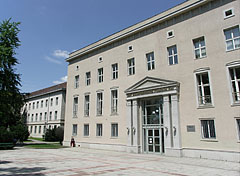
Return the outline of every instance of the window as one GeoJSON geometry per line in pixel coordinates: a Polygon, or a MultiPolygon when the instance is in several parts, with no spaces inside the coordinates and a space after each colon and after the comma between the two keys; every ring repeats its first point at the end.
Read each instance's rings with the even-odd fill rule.
{"type": "Polygon", "coordinates": [[[239,141],[240,139],[240,119],[236,119],[237,124],[238,136],[239,141]]]}
{"type": "Polygon", "coordinates": [[[134,51],[133,50],[133,48],[131,44],[129,47],[128,45],[128,52],[134,51]]]}
{"type": "Polygon", "coordinates": [[[99,57],[98,60],[99,63],[103,61],[103,58],[101,57],[99,57]]]}
{"type": "Polygon", "coordinates": [[[72,135],[75,136],[77,135],[77,124],[73,124],[72,135]]]}
{"type": "Polygon", "coordinates": [[[229,29],[224,30],[224,32],[226,43],[226,49],[227,51],[234,50],[240,48],[240,35],[239,26],[234,27],[229,29]]]}
{"type": "Polygon", "coordinates": [[[208,139],[211,138],[215,139],[216,138],[215,129],[214,120],[201,120],[201,126],[202,134],[202,138],[208,139]]]}
{"type": "Polygon", "coordinates": [[[56,97],[56,107],[58,104],[58,97],[56,97]]]}
{"type": "Polygon", "coordinates": [[[174,37],[174,32],[175,31],[171,30],[167,32],[167,38],[171,38],[174,37]]]}
{"type": "Polygon", "coordinates": [[[85,116],[89,116],[90,100],[90,95],[85,95],[84,106],[84,114],[85,116]]]}
{"type": "Polygon", "coordinates": [[[78,88],[79,86],[79,75],[75,76],[74,88],[78,88]]]}
{"type": "Polygon", "coordinates": [[[208,72],[202,72],[204,73],[200,73],[196,74],[197,83],[198,93],[198,102],[200,106],[203,105],[211,105],[212,103],[211,95],[211,91],[209,77],[208,72]]]}
{"type": "Polygon", "coordinates": [[[194,39],[193,41],[194,47],[195,57],[196,59],[206,57],[206,49],[204,37],[200,37],[202,38],[194,39]]]}
{"type": "Polygon", "coordinates": [[[77,117],[78,107],[78,97],[74,97],[73,106],[73,116],[74,118],[77,117]]]}
{"type": "Polygon", "coordinates": [[[56,121],[57,119],[57,111],[55,111],[54,118],[56,121]]]}
{"type": "Polygon", "coordinates": [[[39,106],[39,101],[37,101],[36,108],[37,110],[39,106]]]}
{"type": "Polygon", "coordinates": [[[37,126],[34,126],[34,132],[36,135],[37,131],[37,126]]]}
{"type": "Polygon", "coordinates": [[[46,126],[44,125],[43,133],[45,134],[46,130],[46,126]]]}
{"type": "Polygon", "coordinates": [[[39,135],[41,132],[41,126],[39,126],[39,135]]]}
{"type": "Polygon", "coordinates": [[[39,121],[42,121],[42,113],[40,113],[39,121]]]}
{"type": "Polygon", "coordinates": [[[154,53],[155,52],[152,52],[147,54],[146,53],[147,63],[147,68],[148,70],[152,70],[155,69],[154,53]]]}
{"type": "Polygon", "coordinates": [[[118,77],[118,64],[116,63],[114,64],[112,64],[112,79],[117,79],[118,77]]]}
{"type": "Polygon", "coordinates": [[[32,123],[33,122],[34,114],[32,114],[31,119],[32,123]]]}
{"type": "Polygon", "coordinates": [[[236,66],[238,67],[229,68],[230,78],[231,78],[232,92],[233,99],[234,103],[240,103],[240,66],[236,66]]]}
{"type": "Polygon", "coordinates": [[[98,93],[97,94],[97,114],[98,116],[103,114],[103,94],[104,93],[100,92],[98,93]]]}
{"type": "Polygon", "coordinates": [[[98,83],[104,82],[103,81],[103,68],[99,68],[98,71],[98,83]]]}
{"type": "Polygon", "coordinates": [[[41,102],[41,108],[43,108],[43,99],[41,102]]]}
{"type": "Polygon", "coordinates": [[[30,132],[31,134],[33,130],[33,126],[31,126],[30,128],[30,132]]]}
{"type": "Polygon", "coordinates": [[[96,136],[102,136],[102,124],[97,124],[96,127],[96,136]]]}
{"type": "Polygon", "coordinates": [[[86,84],[87,86],[91,84],[91,72],[87,72],[86,75],[86,84]]]}
{"type": "Polygon", "coordinates": [[[76,66],[76,71],[80,70],[79,69],[79,66],[76,66]]]}
{"type": "Polygon", "coordinates": [[[33,102],[32,107],[32,109],[35,109],[35,102],[33,102]]]}
{"type": "Polygon", "coordinates": [[[38,121],[38,114],[36,113],[35,117],[35,121],[38,121]]]}
{"type": "Polygon", "coordinates": [[[177,46],[175,45],[167,48],[168,52],[169,65],[179,64],[178,63],[177,48],[177,46]]]}
{"type": "Polygon", "coordinates": [[[30,114],[28,114],[28,118],[27,121],[30,122],[30,114]]]}
{"type": "Polygon", "coordinates": [[[29,110],[31,110],[31,103],[29,103],[29,110]]]}
{"type": "Polygon", "coordinates": [[[127,60],[128,68],[128,75],[134,75],[135,73],[135,63],[134,58],[129,59],[127,60]]]}
{"type": "Polygon", "coordinates": [[[234,10],[232,7],[231,9],[225,10],[224,13],[224,19],[234,16],[234,10]]]}
{"type": "Polygon", "coordinates": [[[52,112],[50,111],[49,118],[50,122],[52,119],[52,112]]]}
{"type": "Polygon", "coordinates": [[[46,108],[48,105],[48,100],[46,100],[45,105],[46,108]]]}
{"type": "Polygon", "coordinates": [[[51,98],[50,102],[50,106],[53,106],[53,98],[51,98]]]}
{"type": "Polygon", "coordinates": [[[116,114],[118,109],[117,110],[118,106],[118,90],[111,90],[111,112],[112,114],[116,114]]]}
{"type": "Polygon", "coordinates": [[[89,124],[84,124],[84,136],[89,136],[89,124]]]}
{"type": "Polygon", "coordinates": [[[118,124],[114,124],[116,123],[112,124],[111,125],[111,136],[114,137],[118,137],[118,124]]]}
{"type": "Polygon", "coordinates": [[[47,119],[47,112],[45,112],[44,117],[45,122],[47,119]]]}

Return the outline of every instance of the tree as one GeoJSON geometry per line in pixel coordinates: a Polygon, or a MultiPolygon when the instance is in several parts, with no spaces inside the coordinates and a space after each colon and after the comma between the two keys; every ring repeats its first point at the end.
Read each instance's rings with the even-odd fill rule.
{"type": "Polygon", "coordinates": [[[11,18],[0,23],[0,125],[1,129],[13,134],[8,136],[14,136],[14,130],[18,129],[18,131],[25,128],[24,123],[24,117],[21,112],[21,110],[24,104],[24,94],[20,93],[20,88],[21,84],[20,75],[16,73],[15,67],[18,63],[18,61],[15,57],[16,53],[16,49],[20,46],[20,42],[18,36],[19,31],[20,31],[18,27],[20,23],[18,22],[11,22],[11,18]]]}

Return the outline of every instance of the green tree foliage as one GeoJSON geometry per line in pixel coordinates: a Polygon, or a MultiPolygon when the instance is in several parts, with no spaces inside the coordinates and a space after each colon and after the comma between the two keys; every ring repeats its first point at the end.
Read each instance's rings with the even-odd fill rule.
{"type": "Polygon", "coordinates": [[[16,49],[20,46],[20,42],[18,36],[19,31],[20,31],[18,27],[20,23],[18,22],[11,22],[11,19],[3,21],[0,25],[0,122],[1,132],[6,131],[3,133],[10,133],[12,134],[7,136],[11,136],[15,138],[17,135],[17,139],[22,139],[19,134],[16,134],[21,130],[25,131],[26,126],[24,124],[24,115],[22,115],[21,110],[24,104],[24,95],[20,91],[19,87],[21,86],[20,79],[20,75],[16,73],[15,66],[19,63],[15,57],[16,53],[16,49]],[[18,132],[13,131],[17,130],[18,132]]]}
{"type": "Polygon", "coordinates": [[[57,127],[59,128],[47,129],[44,138],[45,136],[45,141],[59,141],[61,145],[63,140],[64,131],[63,127],[57,127]]]}

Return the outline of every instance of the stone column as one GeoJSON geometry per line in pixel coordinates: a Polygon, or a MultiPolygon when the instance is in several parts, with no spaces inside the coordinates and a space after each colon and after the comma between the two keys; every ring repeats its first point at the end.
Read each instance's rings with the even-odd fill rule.
{"type": "Polygon", "coordinates": [[[133,122],[132,131],[133,141],[134,153],[138,153],[140,152],[139,139],[139,135],[140,131],[138,130],[140,130],[139,125],[139,112],[138,101],[136,100],[131,101],[133,102],[132,106],[133,122]]]}
{"type": "Polygon", "coordinates": [[[127,125],[126,127],[127,139],[127,148],[131,148],[132,144],[132,134],[131,130],[132,126],[132,102],[130,99],[128,102],[127,100],[126,107],[127,105],[127,109],[126,113],[127,112],[126,116],[127,120],[126,118],[127,125]]]}
{"type": "Polygon", "coordinates": [[[170,107],[169,96],[167,95],[163,97],[163,111],[164,127],[164,143],[165,149],[172,148],[171,135],[171,126],[170,111],[170,107]]]}

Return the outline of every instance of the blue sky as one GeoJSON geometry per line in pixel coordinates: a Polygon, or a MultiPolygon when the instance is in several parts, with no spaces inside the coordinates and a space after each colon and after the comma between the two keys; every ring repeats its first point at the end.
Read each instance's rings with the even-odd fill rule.
{"type": "Polygon", "coordinates": [[[186,0],[97,0],[0,0],[0,21],[11,18],[15,21],[21,22],[20,29],[19,38],[21,42],[21,46],[17,50],[17,57],[20,63],[17,67],[17,73],[21,74],[22,85],[21,92],[30,92],[45,88],[61,82],[65,80],[67,75],[67,64],[65,60],[69,53],[73,51],[81,48],[111,34],[144,20],[183,2],[186,0]]]}

